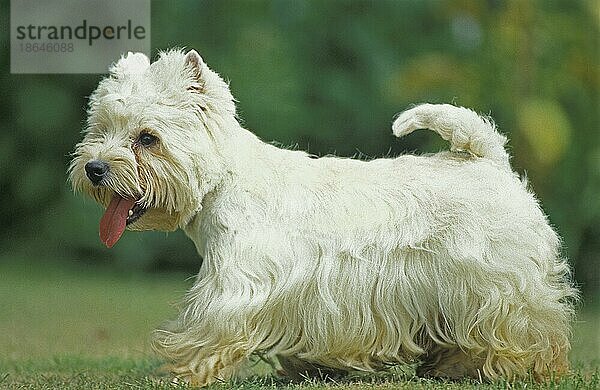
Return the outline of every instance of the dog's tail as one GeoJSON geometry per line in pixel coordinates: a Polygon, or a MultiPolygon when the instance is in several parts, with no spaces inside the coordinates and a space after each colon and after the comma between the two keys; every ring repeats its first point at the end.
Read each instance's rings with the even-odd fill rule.
{"type": "Polygon", "coordinates": [[[447,104],[422,104],[401,113],[394,121],[392,127],[394,136],[401,137],[412,132],[417,129],[430,129],[436,132],[445,140],[450,141],[451,151],[466,151],[476,156],[492,160],[510,169],[509,156],[504,147],[507,141],[506,137],[497,132],[494,124],[491,119],[481,117],[473,111],[463,107],[459,107],[447,104]]]}

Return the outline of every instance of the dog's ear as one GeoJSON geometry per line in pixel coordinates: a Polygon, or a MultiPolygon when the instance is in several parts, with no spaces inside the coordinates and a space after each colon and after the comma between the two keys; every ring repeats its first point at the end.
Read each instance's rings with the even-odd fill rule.
{"type": "Polygon", "coordinates": [[[127,55],[122,55],[120,59],[109,68],[109,73],[113,76],[119,78],[125,76],[129,74],[138,74],[142,73],[148,69],[150,65],[150,61],[148,57],[143,53],[136,53],[128,52],[127,55]]]}
{"type": "Polygon", "coordinates": [[[197,85],[192,86],[191,88],[199,91],[203,90],[204,86],[203,73],[207,67],[200,55],[196,51],[192,49],[186,55],[184,61],[185,67],[191,70],[196,81],[197,85]]]}

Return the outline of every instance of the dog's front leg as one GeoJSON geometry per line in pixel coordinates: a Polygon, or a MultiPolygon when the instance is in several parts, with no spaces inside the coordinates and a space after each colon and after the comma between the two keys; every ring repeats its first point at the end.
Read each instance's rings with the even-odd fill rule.
{"type": "Polygon", "coordinates": [[[241,363],[246,360],[247,356],[244,350],[235,346],[228,345],[226,346],[205,347],[197,350],[191,350],[187,357],[173,362],[170,366],[171,371],[175,374],[175,382],[185,382],[195,386],[206,386],[217,381],[228,381],[234,377],[241,363]]]}
{"type": "Polygon", "coordinates": [[[217,381],[226,381],[234,377],[241,364],[246,360],[250,353],[246,347],[247,344],[239,334],[233,334],[226,329],[231,326],[231,321],[225,328],[217,325],[221,322],[227,321],[224,317],[219,321],[216,316],[209,320],[207,312],[203,313],[201,320],[189,321],[190,307],[172,324],[155,332],[154,348],[171,362],[168,367],[175,376],[177,382],[183,381],[196,386],[205,386],[217,381]]]}
{"type": "Polygon", "coordinates": [[[243,280],[231,280],[226,271],[220,274],[209,272],[200,277],[187,295],[187,305],[176,320],[168,324],[162,329],[156,331],[154,345],[157,351],[171,362],[169,367],[179,380],[198,386],[204,386],[217,381],[226,381],[233,378],[242,364],[256,348],[250,341],[248,333],[252,327],[247,321],[255,314],[253,310],[257,301],[261,300],[261,294],[257,294],[255,289],[246,288],[243,280]],[[253,295],[248,293],[253,290],[253,295]]]}

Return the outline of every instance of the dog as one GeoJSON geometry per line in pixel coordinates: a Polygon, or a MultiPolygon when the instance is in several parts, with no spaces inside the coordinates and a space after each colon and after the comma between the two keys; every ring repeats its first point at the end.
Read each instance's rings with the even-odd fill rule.
{"type": "Polygon", "coordinates": [[[126,230],[183,230],[192,239],[203,262],[178,318],[155,332],[155,348],[170,361],[174,377],[200,386],[232,378],[253,353],[278,359],[285,373],[293,378],[325,372],[371,371],[402,363],[418,363],[417,374],[427,377],[497,379],[516,379],[533,375],[540,380],[567,372],[570,331],[578,292],[571,281],[570,266],[560,254],[561,242],[524,179],[512,171],[504,137],[490,120],[468,109],[451,105],[421,104],[402,112],[392,124],[393,135],[402,137],[418,129],[431,129],[449,142],[451,150],[430,155],[410,155],[366,161],[328,156],[318,158],[302,151],[282,149],[262,141],[238,122],[234,100],[227,83],[208,67],[196,51],[167,50],[152,65],[146,55],[129,53],[116,62],[91,96],[83,141],[76,146],[68,174],[74,190],[89,195],[107,209],[100,221],[100,239],[110,248],[126,230]]]}

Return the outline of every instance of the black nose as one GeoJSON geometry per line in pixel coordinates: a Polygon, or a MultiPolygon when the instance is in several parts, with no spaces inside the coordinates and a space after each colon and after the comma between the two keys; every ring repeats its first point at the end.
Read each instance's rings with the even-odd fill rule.
{"type": "Polygon", "coordinates": [[[101,180],[105,177],[109,170],[109,166],[106,162],[99,160],[94,160],[88,162],[85,166],[85,170],[87,175],[91,182],[95,185],[99,184],[101,180]]]}

